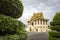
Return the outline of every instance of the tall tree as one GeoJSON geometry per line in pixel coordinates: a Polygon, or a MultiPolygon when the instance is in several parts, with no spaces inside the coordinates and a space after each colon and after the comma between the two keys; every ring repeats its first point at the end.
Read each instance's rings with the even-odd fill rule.
{"type": "Polygon", "coordinates": [[[27,40],[27,32],[25,30],[25,25],[20,21],[19,21],[15,19],[21,17],[23,10],[23,6],[20,0],[0,0],[0,40],[27,40]]]}
{"type": "Polygon", "coordinates": [[[54,20],[50,23],[51,25],[50,29],[51,27],[51,31],[49,33],[49,40],[60,40],[60,12],[57,12],[53,19],[54,20]]]}

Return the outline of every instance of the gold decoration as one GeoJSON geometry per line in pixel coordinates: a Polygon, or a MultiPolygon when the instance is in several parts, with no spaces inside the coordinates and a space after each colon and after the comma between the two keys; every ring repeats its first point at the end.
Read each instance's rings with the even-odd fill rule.
{"type": "Polygon", "coordinates": [[[33,13],[35,14],[31,17],[30,21],[27,22],[33,21],[39,19],[44,19],[44,17],[42,13],[42,12],[38,13],[33,13]]]}

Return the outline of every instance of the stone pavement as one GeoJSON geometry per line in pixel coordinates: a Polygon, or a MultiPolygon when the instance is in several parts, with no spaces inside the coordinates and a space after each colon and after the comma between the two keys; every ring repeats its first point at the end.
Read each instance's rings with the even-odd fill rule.
{"type": "Polygon", "coordinates": [[[48,40],[48,33],[46,32],[41,32],[43,33],[37,32],[29,32],[28,35],[28,40],[48,40]]]}

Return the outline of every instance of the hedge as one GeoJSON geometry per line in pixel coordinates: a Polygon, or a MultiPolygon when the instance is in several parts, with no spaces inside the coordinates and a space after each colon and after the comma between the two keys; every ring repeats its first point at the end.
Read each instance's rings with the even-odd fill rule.
{"type": "Polygon", "coordinates": [[[53,19],[54,20],[60,20],[60,12],[56,12],[56,14],[53,19]]]}
{"type": "Polygon", "coordinates": [[[17,18],[21,17],[23,10],[23,6],[20,0],[0,0],[0,14],[1,14],[15,18],[17,18]]]}
{"type": "Polygon", "coordinates": [[[60,38],[60,32],[55,31],[51,31],[50,30],[49,35],[53,37],[60,38]]]}
{"type": "Polygon", "coordinates": [[[57,38],[49,36],[48,39],[51,40],[60,40],[60,38],[57,38]]]}
{"type": "Polygon", "coordinates": [[[49,28],[56,31],[60,31],[60,26],[59,25],[57,26],[52,26],[49,28]]]}
{"type": "Polygon", "coordinates": [[[60,25],[60,20],[55,20],[52,22],[50,22],[50,25],[53,26],[60,25]]]}
{"type": "Polygon", "coordinates": [[[25,30],[25,24],[24,24],[20,21],[17,20],[17,18],[21,17],[23,12],[23,8],[24,9],[21,1],[19,0],[0,0],[0,40],[27,40],[27,32],[25,30]]]}
{"type": "Polygon", "coordinates": [[[60,12],[57,12],[52,21],[51,23],[50,21],[50,27],[51,31],[49,33],[49,40],[60,40],[60,12]]]}
{"type": "Polygon", "coordinates": [[[0,39],[3,40],[18,40],[16,39],[23,40],[27,40],[27,32],[25,30],[25,25],[20,21],[18,21],[8,16],[5,16],[0,14],[0,39]]]}
{"type": "Polygon", "coordinates": [[[2,36],[1,35],[0,40],[27,40],[26,32],[25,34],[21,33],[20,35],[16,34],[12,35],[8,35],[2,36]]]}
{"type": "Polygon", "coordinates": [[[23,30],[24,26],[25,27],[23,23],[19,21],[13,19],[13,18],[6,16],[0,14],[1,15],[0,18],[0,29],[1,31],[5,31],[5,30],[9,32],[10,31],[15,31],[16,32],[18,30],[23,30]]]}

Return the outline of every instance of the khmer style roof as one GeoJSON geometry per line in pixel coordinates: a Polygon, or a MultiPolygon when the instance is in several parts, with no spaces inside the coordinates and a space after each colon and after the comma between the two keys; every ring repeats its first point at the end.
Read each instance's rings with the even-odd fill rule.
{"type": "Polygon", "coordinates": [[[38,13],[34,13],[34,14],[28,22],[29,22],[39,19],[43,20],[47,20],[48,22],[48,19],[45,19],[42,12],[38,13]]]}

